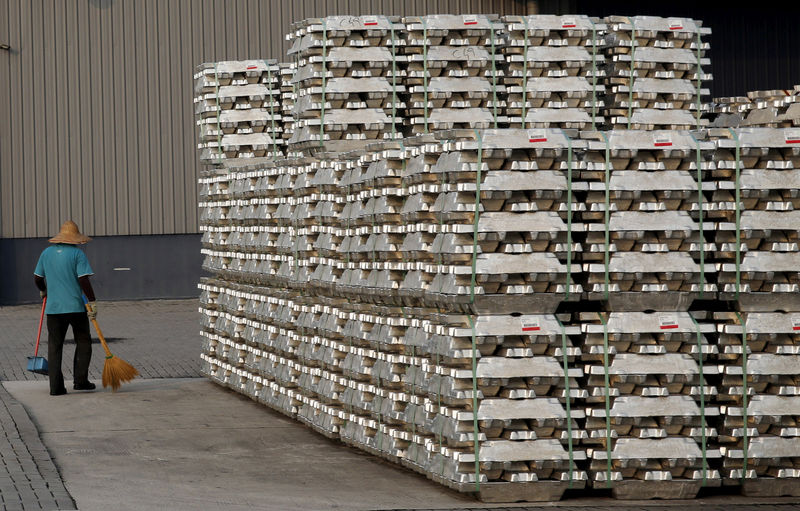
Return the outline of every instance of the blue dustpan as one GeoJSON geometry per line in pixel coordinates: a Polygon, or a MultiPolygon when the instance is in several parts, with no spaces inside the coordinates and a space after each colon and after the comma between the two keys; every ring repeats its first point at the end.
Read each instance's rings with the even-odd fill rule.
{"type": "Polygon", "coordinates": [[[48,364],[46,358],[38,356],[39,345],[41,336],[42,325],[45,311],[46,302],[47,300],[45,295],[43,301],[37,338],[34,357],[27,357],[28,361],[27,370],[36,373],[44,375],[48,375],[48,364]]]}
{"type": "Polygon", "coordinates": [[[48,365],[47,360],[43,357],[33,356],[35,357],[27,357],[28,361],[27,366],[27,370],[36,373],[44,375],[48,375],[48,365]]]}

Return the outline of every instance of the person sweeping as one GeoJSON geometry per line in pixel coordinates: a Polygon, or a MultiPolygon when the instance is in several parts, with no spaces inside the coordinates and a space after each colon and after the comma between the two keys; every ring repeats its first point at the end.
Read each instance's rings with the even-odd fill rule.
{"type": "Polygon", "coordinates": [[[97,313],[96,298],[89,278],[94,273],[85,254],[77,245],[84,244],[92,239],[80,232],[76,223],[70,220],[63,223],[58,234],[48,241],[53,244],[41,253],[34,272],[34,281],[42,297],[47,297],[45,312],[47,316],[49,373],[50,395],[57,396],[67,394],[62,371],[62,355],[64,342],[68,328],[72,328],[76,346],[73,364],[74,390],[94,390],[97,386],[88,380],[88,375],[92,352],[89,319],[95,320],[97,313]],[[88,303],[85,307],[82,292],[87,297],[88,303]]]}

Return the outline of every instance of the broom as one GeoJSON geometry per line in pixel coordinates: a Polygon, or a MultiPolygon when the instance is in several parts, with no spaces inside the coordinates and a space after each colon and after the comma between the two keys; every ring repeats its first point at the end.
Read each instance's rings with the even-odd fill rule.
{"type": "MultiPolygon", "coordinates": [[[[106,341],[98,324],[95,318],[92,318],[92,322],[96,330],[106,355],[105,363],[102,375],[102,383],[104,388],[111,386],[113,391],[116,392],[122,384],[130,381],[139,375],[138,370],[127,362],[113,355],[110,351],[106,341]]],[[[87,312],[89,309],[88,304],[86,304],[87,312]]]]}

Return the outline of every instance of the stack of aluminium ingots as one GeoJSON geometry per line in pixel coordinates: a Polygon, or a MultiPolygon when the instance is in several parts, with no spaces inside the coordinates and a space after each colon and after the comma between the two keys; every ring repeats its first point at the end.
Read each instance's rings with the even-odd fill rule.
{"type": "Polygon", "coordinates": [[[604,80],[605,66],[604,42],[605,24],[599,20],[579,15],[532,15],[528,16],[507,16],[503,18],[507,31],[507,42],[503,50],[506,62],[503,81],[506,87],[508,119],[511,127],[596,129],[603,121],[601,114],[605,92],[604,80]]]}
{"type": "Polygon", "coordinates": [[[220,164],[224,161],[244,159],[273,158],[283,154],[285,145],[282,137],[283,119],[281,108],[280,69],[274,60],[244,60],[201,64],[195,74],[195,113],[199,130],[200,161],[207,164],[220,164]]]}
{"type": "Polygon", "coordinates": [[[404,58],[402,54],[402,26],[396,18],[381,16],[330,16],[325,18],[312,18],[294,24],[293,31],[287,37],[292,43],[289,55],[295,59],[296,70],[292,79],[297,89],[293,112],[294,132],[289,142],[290,149],[310,154],[316,152],[343,152],[365,148],[367,144],[380,140],[398,138],[403,106],[399,99],[404,91],[401,75],[404,58]]]}
{"type": "Polygon", "coordinates": [[[715,199],[720,219],[717,234],[720,298],[733,304],[733,312],[717,312],[721,358],[724,364],[720,401],[725,403],[719,443],[723,446],[723,476],[725,484],[742,485],[744,493],[755,495],[798,495],[800,432],[796,429],[800,399],[797,333],[800,329],[800,302],[797,297],[800,286],[797,269],[800,258],[798,216],[800,180],[800,129],[740,128],[713,130],[710,134],[717,139],[718,150],[715,156],[719,170],[720,190],[715,199]]]}
{"type": "Polygon", "coordinates": [[[587,282],[586,298],[597,301],[593,312],[588,304],[579,315],[584,333],[581,351],[588,375],[587,434],[597,446],[587,454],[591,461],[589,473],[593,488],[611,488],[618,498],[690,498],[703,486],[719,485],[720,477],[712,462],[719,454],[712,448],[715,432],[708,424],[719,411],[711,404],[716,392],[705,376],[714,373],[715,366],[704,367],[716,354],[705,338],[713,329],[705,312],[687,312],[695,300],[716,298],[715,272],[711,259],[715,246],[706,240],[705,231],[714,228],[707,218],[710,207],[706,194],[715,189],[710,182],[715,144],[687,131],[648,131],[622,130],[609,132],[587,132],[588,147],[582,158],[580,177],[588,186],[581,218],[587,229],[582,254],[587,282]]]}
{"type": "Polygon", "coordinates": [[[712,79],[711,75],[702,70],[711,63],[705,55],[710,45],[703,39],[711,33],[711,28],[702,27],[700,20],[643,16],[610,16],[605,19],[608,30],[606,37],[606,78],[605,119],[610,129],[687,129],[700,128],[708,122],[700,117],[706,107],[701,98],[709,93],[702,83],[712,79]]]}
{"type": "Polygon", "coordinates": [[[793,89],[781,90],[769,90],[749,91],[746,96],[714,98],[711,107],[713,119],[711,126],[716,127],[771,127],[775,128],[796,127],[800,126],[800,85],[795,85],[793,89]]]}
{"type": "Polygon", "coordinates": [[[406,131],[413,135],[430,133],[435,130],[459,128],[495,128],[505,123],[504,101],[505,87],[502,82],[502,50],[504,26],[496,15],[428,15],[402,18],[406,30],[405,51],[407,68],[405,80],[407,96],[406,131]]]}

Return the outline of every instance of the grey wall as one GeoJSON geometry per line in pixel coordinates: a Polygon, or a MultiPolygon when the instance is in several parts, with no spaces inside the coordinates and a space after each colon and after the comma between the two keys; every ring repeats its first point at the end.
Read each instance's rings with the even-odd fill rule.
{"type": "MultiPolygon", "coordinates": [[[[98,300],[140,299],[155,298],[185,298],[198,296],[197,283],[202,274],[201,236],[196,234],[183,235],[95,237],[90,243],[81,246],[85,251],[95,274],[91,279],[98,300]]],[[[33,272],[40,253],[49,245],[46,238],[33,239],[0,239],[0,305],[36,302],[40,300],[38,292],[33,283],[33,272]]]]}
{"type": "Polygon", "coordinates": [[[197,64],[210,61],[252,58],[282,58],[287,48],[284,37],[292,21],[331,14],[524,13],[526,3],[512,0],[19,0],[0,0],[0,44],[9,44],[10,51],[0,50],[0,238],[32,238],[52,236],[64,220],[72,217],[85,233],[93,236],[198,233],[196,132],[193,115],[192,75],[197,64]]]}

